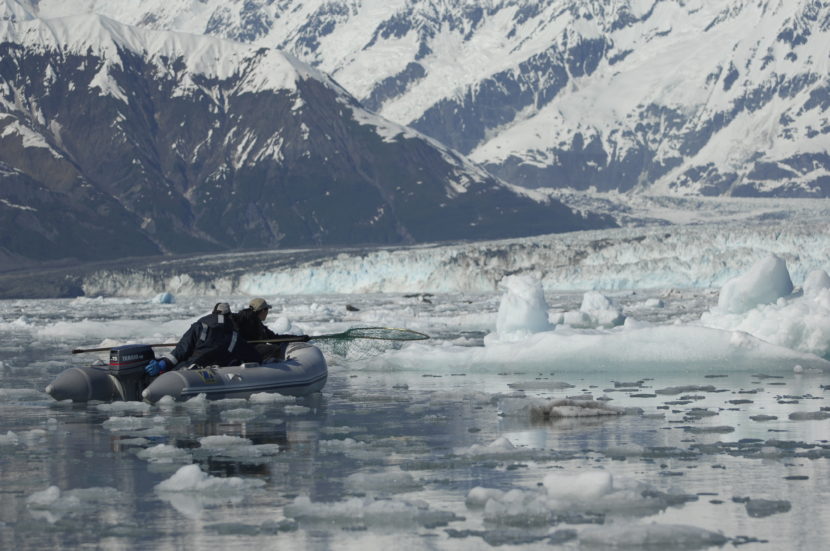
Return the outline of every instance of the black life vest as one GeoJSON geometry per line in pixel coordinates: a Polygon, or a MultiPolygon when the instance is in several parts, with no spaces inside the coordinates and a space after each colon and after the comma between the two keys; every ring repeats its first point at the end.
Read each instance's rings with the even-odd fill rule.
{"type": "Polygon", "coordinates": [[[239,358],[239,346],[241,339],[230,316],[219,314],[211,314],[202,318],[198,322],[198,334],[195,348],[189,362],[202,366],[211,365],[231,365],[236,360],[248,361],[243,358],[239,358]]]}

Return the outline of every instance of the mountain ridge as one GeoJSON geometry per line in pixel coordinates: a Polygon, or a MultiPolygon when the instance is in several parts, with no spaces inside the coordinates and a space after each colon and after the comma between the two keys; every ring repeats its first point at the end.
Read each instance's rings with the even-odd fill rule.
{"type": "Polygon", "coordinates": [[[517,192],[454,151],[421,134],[366,111],[336,82],[300,61],[278,51],[196,35],[138,29],[97,14],[45,20],[8,8],[0,21],[0,158],[3,168],[0,179],[15,183],[0,188],[0,251],[8,267],[21,260],[73,258],[83,261],[126,256],[343,244],[384,244],[529,235],[612,225],[610,218],[575,213],[557,201],[517,192]],[[61,241],[61,218],[73,222],[74,239],[61,241]],[[97,236],[116,244],[109,250],[97,236]],[[21,231],[28,241],[10,237],[21,231]]]}
{"type": "MultiPolygon", "coordinates": [[[[113,0],[90,0],[86,5],[91,11],[116,12],[133,24],[226,36],[289,51],[329,74],[367,106],[384,117],[412,127],[465,154],[506,181],[523,186],[702,195],[821,197],[830,195],[830,86],[826,45],[830,40],[830,5],[819,0],[747,0],[733,3],[719,0],[622,0],[611,5],[574,0],[547,0],[531,4],[517,0],[494,0],[482,3],[463,0],[335,1],[263,0],[255,2],[209,0],[177,3],[145,2],[138,8],[113,0]]],[[[70,9],[67,0],[41,0],[41,10],[70,9]]]]}

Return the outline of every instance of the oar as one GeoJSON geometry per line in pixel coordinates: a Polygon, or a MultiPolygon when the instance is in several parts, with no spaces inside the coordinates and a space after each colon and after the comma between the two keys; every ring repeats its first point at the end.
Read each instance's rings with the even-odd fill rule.
{"type": "MultiPolygon", "coordinates": [[[[406,329],[402,329],[379,327],[360,327],[349,329],[341,333],[318,335],[314,336],[302,335],[277,337],[272,339],[249,341],[250,344],[270,344],[294,342],[305,342],[313,340],[324,340],[333,341],[330,347],[332,352],[345,356],[347,351],[356,347],[350,345],[357,339],[362,339],[376,341],[413,341],[430,339],[429,335],[406,329]]],[[[101,348],[72,349],[72,354],[92,352],[109,351],[114,347],[99,347],[101,348]]],[[[158,343],[144,345],[152,347],[175,347],[178,343],[158,343]]],[[[386,348],[378,345],[362,347],[365,348],[386,348]]]]}

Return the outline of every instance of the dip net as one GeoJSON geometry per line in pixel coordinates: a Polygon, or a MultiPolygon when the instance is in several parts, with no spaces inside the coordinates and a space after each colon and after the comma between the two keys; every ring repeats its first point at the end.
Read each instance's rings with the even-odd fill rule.
{"type": "Polygon", "coordinates": [[[400,348],[406,342],[430,339],[428,335],[407,329],[402,329],[379,327],[359,327],[350,329],[342,333],[316,336],[311,336],[310,340],[325,353],[336,355],[345,359],[354,360],[360,360],[370,358],[389,350],[400,348]]]}

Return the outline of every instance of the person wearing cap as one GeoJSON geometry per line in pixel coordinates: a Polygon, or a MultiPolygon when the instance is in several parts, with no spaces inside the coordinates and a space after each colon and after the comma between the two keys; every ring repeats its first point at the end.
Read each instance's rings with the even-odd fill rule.
{"type": "MultiPolygon", "coordinates": [[[[254,298],[249,302],[249,306],[238,312],[233,317],[241,338],[248,342],[252,341],[273,339],[283,337],[295,337],[295,335],[280,335],[272,332],[264,323],[272,306],[263,298],[254,298]]],[[[261,343],[254,346],[260,357],[260,361],[264,363],[269,360],[284,360],[287,343],[279,343],[265,344],[261,343]]]]}
{"type": "Polygon", "coordinates": [[[236,365],[247,362],[258,362],[260,358],[258,352],[239,335],[228,303],[217,303],[210,314],[197,320],[182,337],[172,352],[150,362],[144,369],[149,376],[156,376],[166,371],[186,365],[196,365],[201,367],[211,365],[236,365]]]}

